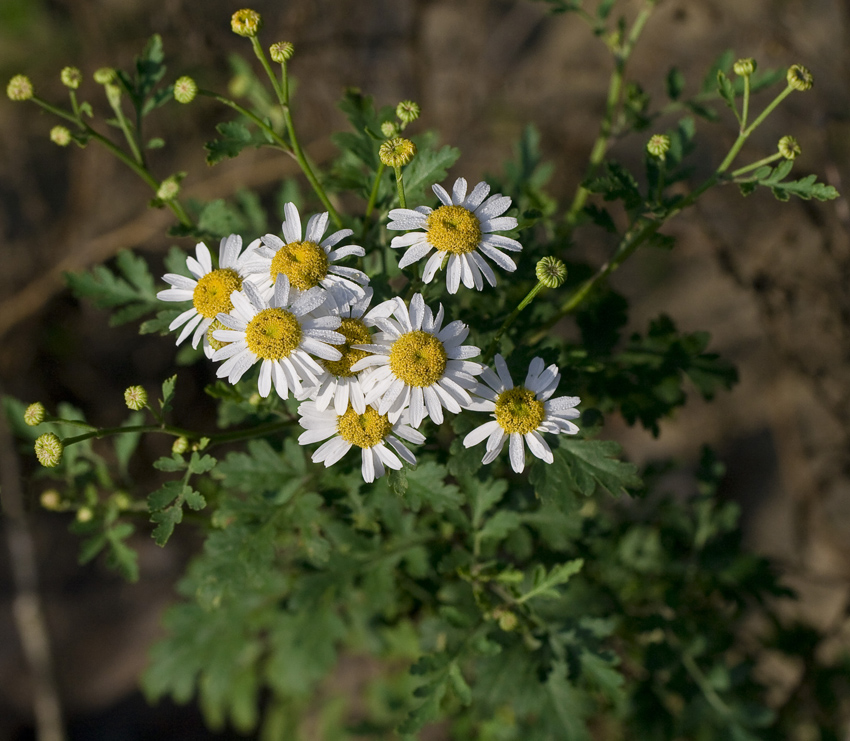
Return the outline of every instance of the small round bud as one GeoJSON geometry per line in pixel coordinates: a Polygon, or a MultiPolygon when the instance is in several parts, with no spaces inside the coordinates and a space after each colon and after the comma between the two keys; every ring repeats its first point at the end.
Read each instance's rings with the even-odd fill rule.
{"type": "Polygon", "coordinates": [[[386,121],[381,124],[380,128],[383,135],[388,139],[398,136],[399,130],[398,126],[395,122],[391,121],[386,121]]]}
{"type": "Polygon", "coordinates": [[[61,82],[67,87],[73,90],[77,89],[81,83],[83,78],[81,71],[75,67],[68,66],[63,68],[60,74],[61,82]]]}
{"type": "Polygon", "coordinates": [[[61,506],[61,497],[58,491],[51,489],[43,491],[40,497],[40,503],[42,507],[48,510],[55,511],[59,510],[61,506]]]}
{"type": "Polygon", "coordinates": [[[744,58],[736,61],[733,66],[733,70],[736,75],[742,77],[748,77],[753,74],[757,66],[756,61],[752,58],[744,58]]]}
{"type": "Polygon", "coordinates": [[[797,156],[801,154],[801,149],[796,139],[789,135],[781,138],[778,143],[778,150],[782,155],[785,158],[793,161],[797,156]]]}
{"type": "Polygon", "coordinates": [[[92,520],[94,515],[93,511],[90,507],[84,506],[85,507],[80,507],[76,514],[76,518],[78,522],[84,523],[88,522],[92,520]]]}
{"type": "Polygon", "coordinates": [[[29,405],[26,409],[23,416],[25,423],[29,426],[36,426],[44,421],[45,415],[46,414],[44,406],[39,402],[37,402],[29,405]]]}
{"type": "Polygon", "coordinates": [[[188,439],[182,436],[175,439],[172,445],[172,453],[176,454],[181,455],[187,451],[189,446],[188,439]]]}
{"type": "Polygon", "coordinates": [[[786,77],[789,86],[795,90],[800,91],[806,91],[812,88],[813,84],[813,77],[810,71],[802,65],[794,64],[788,70],[786,77]]]}
{"type": "Polygon", "coordinates": [[[34,94],[34,88],[29,78],[24,75],[20,74],[14,76],[9,82],[7,86],[7,96],[13,101],[25,101],[31,99],[34,94]]]}
{"type": "Polygon", "coordinates": [[[179,195],[180,189],[180,183],[178,179],[173,176],[171,176],[162,181],[157,191],[156,197],[163,201],[169,201],[174,199],[179,195]]]}
{"type": "Polygon", "coordinates": [[[71,133],[67,127],[59,125],[52,127],[50,134],[50,138],[52,142],[60,146],[64,147],[69,145],[71,141],[71,133]]]}
{"type": "Polygon", "coordinates": [[[406,124],[413,122],[420,117],[420,108],[418,104],[412,101],[406,100],[407,101],[402,101],[397,105],[395,113],[398,119],[406,124]]]}
{"type": "Polygon", "coordinates": [[[60,439],[53,433],[45,433],[36,439],[34,447],[37,458],[40,464],[45,467],[54,467],[58,465],[62,458],[64,447],[60,439]]]}
{"type": "Polygon", "coordinates": [[[543,258],[537,263],[535,271],[539,281],[549,288],[557,288],[563,284],[567,276],[567,269],[564,263],[557,258],[549,256],[543,258]]]}
{"type": "Polygon", "coordinates": [[[277,42],[271,46],[269,50],[271,59],[277,63],[283,63],[291,59],[294,53],[294,45],[290,42],[277,42]]]}
{"type": "Polygon", "coordinates": [[[234,33],[244,37],[256,37],[261,27],[262,23],[261,16],[256,11],[249,9],[242,9],[237,11],[232,15],[231,22],[231,28],[234,33]]]}
{"type": "Polygon", "coordinates": [[[379,160],[386,165],[394,167],[398,167],[406,165],[412,160],[417,151],[414,143],[410,140],[399,137],[395,137],[384,142],[379,149],[379,160]]]}
{"type": "Polygon", "coordinates": [[[126,510],[130,508],[132,504],[132,500],[126,492],[117,492],[112,496],[112,500],[118,510],[126,510]]]}
{"type": "Polygon", "coordinates": [[[646,146],[647,151],[653,156],[663,160],[670,147],[671,143],[670,137],[666,135],[656,134],[650,138],[646,146]]]}
{"type": "Polygon", "coordinates": [[[176,100],[183,104],[187,104],[193,101],[196,96],[198,88],[194,80],[188,76],[182,76],[175,81],[173,89],[173,95],[176,100]]]}
{"type": "Polygon", "coordinates": [[[122,93],[120,85],[110,83],[105,85],[105,90],[108,101],[113,108],[120,106],[122,93]]]}
{"type": "Polygon", "coordinates": [[[93,75],[94,80],[99,84],[105,85],[111,83],[115,77],[115,72],[114,68],[104,67],[95,71],[93,75]]]}
{"type": "Polygon", "coordinates": [[[515,614],[510,610],[501,606],[494,609],[492,613],[492,617],[497,620],[500,628],[504,631],[508,632],[514,630],[518,624],[518,620],[515,614]]]}
{"type": "Polygon", "coordinates": [[[133,411],[138,411],[145,407],[148,400],[146,390],[141,386],[131,386],[126,389],[124,393],[124,398],[126,406],[133,411]]]}

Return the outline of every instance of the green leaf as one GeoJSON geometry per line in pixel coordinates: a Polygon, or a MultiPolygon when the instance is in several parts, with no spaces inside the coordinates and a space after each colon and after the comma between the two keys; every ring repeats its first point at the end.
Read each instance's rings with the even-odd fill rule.
{"type": "Polygon", "coordinates": [[[717,73],[721,71],[725,72],[731,69],[734,59],[734,54],[732,50],[726,50],[719,56],[711,66],[705,76],[702,83],[701,88],[701,93],[710,93],[716,90],[717,82],[717,73]]]}
{"type": "Polygon", "coordinates": [[[266,440],[250,440],[247,445],[248,453],[232,452],[216,467],[214,477],[222,479],[225,488],[246,492],[287,492],[287,499],[300,486],[304,463],[303,456],[303,447],[295,445],[295,449],[288,447],[283,453],[276,451],[266,440]]]}
{"type": "Polygon", "coordinates": [[[241,214],[223,199],[216,199],[206,204],[199,215],[198,220],[198,228],[203,232],[219,237],[224,237],[230,234],[241,232],[245,230],[246,224],[241,214]]]}
{"type": "Polygon", "coordinates": [[[489,509],[500,501],[508,489],[508,485],[506,481],[498,479],[488,479],[482,482],[473,477],[465,477],[461,479],[461,484],[468,497],[473,503],[472,527],[476,530],[480,528],[484,515],[489,509]]]}
{"type": "Polygon", "coordinates": [[[507,510],[500,510],[493,515],[485,524],[478,534],[478,538],[483,541],[489,539],[498,540],[502,540],[522,523],[522,518],[518,513],[507,510]]]}
{"type": "Polygon", "coordinates": [[[666,91],[669,98],[673,101],[678,100],[685,86],[685,78],[683,73],[677,67],[672,67],[669,71],[666,77],[666,91]]]}
{"type": "Polygon", "coordinates": [[[419,511],[424,504],[438,512],[456,508],[463,504],[464,498],[459,488],[453,484],[448,484],[444,481],[448,473],[444,466],[433,462],[424,462],[407,471],[408,488],[405,494],[405,498],[409,507],[415,512],[419,511]]]}
{"type": "Polygon", "coordinates": [[[204,146],[207,152],[206,160],[208,165],[214,165],[225,159],[237,157],[244,148],[252,145],[261,147],[262,141],[258,142],[247,127],[239,122],[234,121],[230,122],[222,122],[216,126],[216,130],[222,137],[208,142],[204,146]]]}
{"type": "Polygon", "coordinates": [[[156,460],[153,465],[155,469],[169,472],[175,472],[185,470],[187,467],[187,463],[183,457],[176,453],[172,453],[172,456],[164,456],[156,460]]]}
{"type": "Polygon", "coordinates": [[[209,455],[205,455],[201,456],[198,452],[193,452],[188,465],[188,469],[191,474],[200,474],[205,473],[213,469],[217,463],[217,459],[209,455]]]}
{"type": "Polygon", "coordinates": [[[562,595],[555,588],[566,583],[581,570],[584,564],[583,559],[579,558],[552,567],[548,572],[542,564],[537,564],[532,573],[530,588],[516,599],[516,603],[523,603],[530,599],[542,597],[549,598],[557,598],[562,595]]]}
{"type": "Polygon", "coordinates": [[[434,183],[439,183],[447,177],[448,169],[456,162],[460,155],[460,150],[447,145],[436,150],[436,136],[429,133],[413,138],[418,150],[412,161],[404,170],[403,174],[406,198],[413,202],[424,200],[427,192],[434,183]]]}
{"type": "Polygon", "coordinates": [[[174,396],[177,376],[175,374],[165,380],[162,385],[162,397],[160,402],[161,412],[166,413],[171,407],[171,403],[174,396]]]}
{"type": "Polygon", "coordinates": [[[722,70],[717,70],[717,91],[730,109],[736,110],[735,97],[734,89],[732,83],[722,70]]]}
{"type": "Polygon", "coordinates": [[[147,149],[159,149],[165,147],[165,140],[158,137],[156,137],[149,140],[145,145],[147,149]]]}
{"type": "Polygon", "coordinates": [[[163,509],[176,499],[181,496],[186,488],[182,480],[177,481],[169,481],[165,483],[158,489],[150,494],[147,499],[149,510],[153,512],[163,509]]]}
{"type": "Polygon", "coordinates": [[[198,492],[188,487],[187,488],[184,493],[185,502],[190,509],[197,511],[203,509],[206,505],[206,499],[198,492]]]}
{"type": "Polygon", "coordinates": [[[449,666],[448,675],[452,688],[463,706],[470,706],[472,702],[472,691],[469,685],[464,678],[457,661],[453,661],[449,666]]]}
{"type": "Polygon", "coordinates": [[[183,517],[183,509],[179,506],[173,506],[173,507],[153,513],[151,517],[152,522],[157,523],[157,527],[153,531],[152,535],[157,545],[164,546],[172,534],[175,526],[181,522],[183,517]]]}

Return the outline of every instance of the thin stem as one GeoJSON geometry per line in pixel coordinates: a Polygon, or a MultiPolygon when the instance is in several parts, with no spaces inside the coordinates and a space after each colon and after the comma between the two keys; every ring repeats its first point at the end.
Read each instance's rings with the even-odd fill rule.
{"type": "Polygon", "coordinates": [[[386,166],[382,161],[379,165],[373,184],[365,213],[365,217],[368,218],[375,206],[381,179],[386,168],[386,166]]]}
{"type": "Polygon", "coordinates": [[[140,167],[145,167],[144,159],[136,141],[136,139],[131,130],[121,107],[120,98],[116,101],[107,93],[108,101],[117,118],[125,138],[129,146],[135,160],[140,167]]]}
{"type": "Polygon", "coordinates": [[[254,113],[235,102],[212,91],[199,89],[197,94],[210,97],[223,104],[231,108],[252,121],[254,123],[275,142],[275,144],[289,154],[293,153],[292,147],[276,132],[267,123],[254,113]]]}
{"type": "Polygon", "coordinates": [[[31,100],[45,110],[78,126],[82,125],[79,117],[74,116],[61,109],[50,104],[36,96],[34,94],[31,100]]]}
{"type": "Polygon", "coordinates": [[[396,181],[399,203],[401,208],[406,208],[406,202],[403,183],[403,175],[401,166],[394,166],[395,177],[396,181]]]}
{"type": "Polygon", "coordinates": [[[778,152],[751,164],[742,167],[734,171],[730,174],[733,178],[737,177],[746,172],[753,170],[770,163],[783,158],[782,153],[778,152]]]}
{"type": "Polygon", "coordinates": [[[505,332],[515,320],[521,311],[527,307],[545,285],[541,280],[537,283],[505,320],[490,343],[482,357],[483,361],[488,362],[493,356],[500,340],[505,332]]]}
{"type": "MultiPolygon", "coordinates": [[[[288,94],[287,85],[285,80],[286,76],[285,72],[282,74],[283,82],[279,82],[271,67],[263,49],[257,37],[252,35],[251,41],[254,52],[264,69],[271,82],[274,91],[279,103],[283,106],[288,105],[288,94]]],[[[283,65],[285,68],[285,61],[283,65]]]]}
{"type": "Polygon", "coordinates": [[[740,128],[742,132],[746,128],[749,110],[750,92],[750,76],[746,75],[744,78],[744,90],[740,128]]]}

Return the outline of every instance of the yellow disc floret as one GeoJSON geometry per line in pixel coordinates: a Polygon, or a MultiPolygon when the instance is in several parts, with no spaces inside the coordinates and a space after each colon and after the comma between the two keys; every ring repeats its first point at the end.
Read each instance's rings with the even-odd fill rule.
{"type": "Polygon", "coordinates": [[[224,268],[212,271],[199,279],[193,293],[193,303],[196,310],[205,318],[213,318],[219,313],[228,313],[233,307],[230,297],[233,291],[239,291],[242,287],[242,280],[233,268],[224,268]]]}
{"type": "Polygon", "coordinates": [[[246,329],[246,342],[248,347],[258,358],[275,360],[287,357],[298,347],[301,341],[302,333],[301,325],[292,313],[280,308],[269,308],[260,312],[251,320],[246,329]]]}
{"type": "Polygon", "coordinates": [[[394,375],[410,386],[426,387],[432,385],[442,377],[447,363],[447,355],[443,345],[434,335],[420,330],[416,330],[402,335],[392,346],[389,356],[389,365],[394,375]]]}
{"type": "Polygon", "coordinates": [[[350,406],[345,413],[338,418],[338,431],[341,438],[347,442],[362,448],[371,448],[383,440],[392,431],[392,425],[388,420],[388,416],[379,414],[377,410],[368,406],[363,414],[359,414],[350,406]]]}
{"type": "Polygon", "coordinates": [[[481,231],[480,222],[476,216],[467,209],[456,205],[448,206],[444,205],[433,211],[426,219],[427,239],[437,250],[457,254],[465,254],[474,251],[481,240],[481,231]]]}
{"type": "Polygon", "coordinates": [[[218,330],[225,330],[230,329],[215,318],[209,327],[206,333],[206,338],[209,345],[215,352],[230,343],[215,339],[213,333],[218,330]]]}
{"type": "Polygon", "coordinates": [[[286,244],[279,249],[272,260],[270,274],[272,281],[276,280],[278,274],[282,273],[287,276],[292,286],[300,290],[307,290],[316,286],[327,276],[329,261],[327,255],[321,246],[313,242],[304,241],[286,244]]]}
{"type": "Polygon", "coordinates": [[[368,355],[367,351],[352,349],[352,345],[371,344],[371,335],[363,322],[355,318],[347,317],[342,319],[341,325],[335,330],[345,337],[344,344],[335,346],[343,355],[338,361],[321,360],[319,362],[333,375],[339,377],[352,377],[357,374],[350,369],[352,365],[368,355]]]}
{"type": "Polygon", "coordinates": [[[508,433],[526,434],[537,429],[545,417],[544,403],[535,398],[535,393],[521,386],[501,392],[495,403],[495,415],[497,423],[508,433]]]}

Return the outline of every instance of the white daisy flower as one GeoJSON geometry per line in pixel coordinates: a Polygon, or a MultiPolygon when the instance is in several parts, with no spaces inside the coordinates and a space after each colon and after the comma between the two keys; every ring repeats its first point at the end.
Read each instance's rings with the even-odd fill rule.
{"type": "Polygon", "coordinates": [[[163,280],[173,287],[157,292],[157,298],[164,301],[192,301],[193,305],[173,320],[169,326],[169,331],[184,325],[175,343],[180,344],[194,331],[191,347],[196,348],[200,339],[204,336],[204,350],[208,357],[212,357],[216,343],[210,343],[208,331],[219,313],[228,313],[233,307],[230,296],[233,292],[241,290],[248,274],[247,265],[254,257],[254,251],[261,244],[259,240],[252,241],[241,255],[242,240],[240,236],[233,234],[220,241],[218,268],[214,270],[210,251],[204,243],[196,244],[196,257],[187,256],[187,266],[194,279],[182,275],[169,273],[163,276],[163,280]]]}
{"type": "Polygon", "coordinates": [[[375,325],[383,332],[376,335],[374,344],[354,346],[373,353],[354,364],[351,369],[356,372],[370,368],[375,368],[363,381],[366,391],[366,404],[376,403],[379,414],[388,414],[391,422],[395,422],[408,405],[410,424],[417,429],[426,415],[438,425],[443,421],[443,407],[456,414],[472,402],[468,389],[476,388],[475,376],[481,372],[482,365],[467,360],[480,354],[479,348],[461,344],[470,331],[462,321],[453,321],[442,329],[443,309],[441,304],[436,318],[420,294],[414,294],[409,307],[398,297],[375,307],[375,311],[392,308],[392,317],[374,316],[375,325]]]}
{"type": "Polygon", "coordinates": [[[361,447],[361,470],[364,481],[370,483],[385,474],[385,467],[397,470],[402,467],[402,460],[413,466],[417,460],[399,438],[419,445],[426,439],[423,435],[408,425],[403,416],[392,424],[386,414],[381,414],[372,406],[366,407],[363,413],[359,413],[350,406],[341,415],[333,408],[319,409],[315,402],[307,401],[299,406],[300,423],[305,430],[298,438],[299,445],[328,440],[312,454],[312,460],[328,467],[339,461],[353,446],[361,447]]]}
{"type": "Polygon", "coordinates": [[[448,257],[446,283],[449,293],[456,293],[461,281],[468,288],[483,289],[483,276],[491,286],[496,286],[496,278],[490,265],[484,260],[485,256],[507,272],[516,271],[516,263],[501,250],[520,252],[523,246],[515,240],[493,232],[515,229],[518,223],[516,218],[501,216],[511,205],[511,199],[498,193],[487,198],[490,188],[486,182],[479,182],[467,197],[467,180],[459,177],[455,182],[451,196],[438,184],[433,185],[433,190],[443,205],[434,210],[424,206],[414,209],[394,209],[389,212],[388,230],[423,230],[392,237],[391,248],[408,248],[399,262],[399,267],[403,268],[418,261],[436,249],[425,265],[422,280],[428,284],[448,257]]]}
{"type": "Polygon", "coordinates": [[[262,245],[256,251],[256,259],[251,262],[248,270],[257,276],[256,281],[265,296],[270,296],[278,274],[286,275],[295,294],[320,286],[327,290],[334,288],[344,292],[351,301],[363,295],[363,286],[368,284],[369,278],[360,270],[335,264],[338,260],[351,255],[364,256],[365,252],[362,246],[350,245],[332,249],[339,242],[354,233],[349,229],[338,230],[322,240],[328,224],[328,212],[311,216],[303,233],[299,212],[293,203],[286,203],[284,207],[285,219],[282,225],[284,240],[271,233],[261,237],[262,245]]]}
{"type": "Polygon", "coordinates": [[[575,434],[579,429],[571,420],[579,417],[579,412],[574,407],[580,403],[580,398],[564,396],[550,399],[561,379],[556,365],[544,366],[544,361],[539,356],[532,360],[523,386],[514,386],[503,356],[496,354],[495,359],[496,373],[486,367],[480,376],[487,386],[480,383],[473,393],[484,398],[475,400],[470,408],[476,411],[492,412],[495,419],[480,426],[465,436],[463,443],[468,448],[487,439],[483,464],[491,463],[502,450],[506,436],[510,438],[508,455],[514,472],[521,473],[524,468],[524,455],[523,438],[532,454],[547,463],[553,463],[553,454],[540,432],[575,434]]]}
{"type": "Polygon", "coordinates": [[[278,277],[271,300],[264,299],[252,283],[244,281],[243,290],[232,295],[233,310],[228,314],[220,313],[217,318],[227,328],[214,331],[213,338],[226,344],[215,352],[212,359],[225,361],[217,370],[217,378],[225,377],[234,385],[257,360],[262,361],[259,374],[258,389],[261,396],[269,396],[272,382],[280,398],[286,399],[291,389],[298,399],[303,393],[302,381],[314,386],[323,370],[313,356],[326,360],[340,360],[341,352],[332,346],[344,342],[344,335],[334,331],[340,324],[340,317],[331,315],[317,317],[311,314],[325,302],[328,293],[318,288],[305,291],[291,302],[289,280],[283,275],[278,277]]]}

